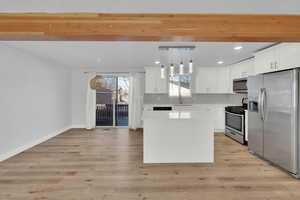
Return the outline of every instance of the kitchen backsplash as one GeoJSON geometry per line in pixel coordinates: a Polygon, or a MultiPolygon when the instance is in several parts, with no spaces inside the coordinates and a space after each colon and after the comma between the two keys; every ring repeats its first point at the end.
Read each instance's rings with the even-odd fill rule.
{"type": "MultiPolygon", "coordinates": [[[[242,98],[247,97],[247,94],[193,94],[191,98],[182,98],[183,102],[183,104],[230,104],[237,105],[241,104],[242,98]]],[[[145,94],[144,97],[144,104],[178,104],[180,103],[179,98],[173,97],[169,97],[168,94],[145,94]]]]}

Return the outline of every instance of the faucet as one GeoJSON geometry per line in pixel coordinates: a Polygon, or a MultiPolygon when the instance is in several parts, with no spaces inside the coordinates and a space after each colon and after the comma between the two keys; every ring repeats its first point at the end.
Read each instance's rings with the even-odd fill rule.
{"type": "Polygon", "coordinates": [[[183,104],[183,99],[180,93],[179,95],[179,104],[183,104]]]}

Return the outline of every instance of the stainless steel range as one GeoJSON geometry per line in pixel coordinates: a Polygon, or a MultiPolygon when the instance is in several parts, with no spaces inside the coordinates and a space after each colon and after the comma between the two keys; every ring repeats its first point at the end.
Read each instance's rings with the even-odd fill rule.
{"type": "Polygon", "coordinates": [[[225,107],[225,135],[230,137],[242,144],[246,144],[245,133],[245,111],[247,108],[247,104],[244,104],[244,106],[231,106],[225,107]]]}

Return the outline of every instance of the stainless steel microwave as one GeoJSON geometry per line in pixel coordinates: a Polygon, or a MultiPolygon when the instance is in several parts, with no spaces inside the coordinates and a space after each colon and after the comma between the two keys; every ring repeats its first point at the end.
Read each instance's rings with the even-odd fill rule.
{"type": "Polygon", "coordinates": [[[241,79],[234,79],[233,82],[233,92],[238,93],[247,93],[247,78],[243,78],[241,79]]]}

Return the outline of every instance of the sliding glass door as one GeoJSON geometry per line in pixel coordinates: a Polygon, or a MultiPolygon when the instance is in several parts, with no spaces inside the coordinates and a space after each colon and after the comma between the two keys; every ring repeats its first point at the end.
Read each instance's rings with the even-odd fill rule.
{"type": "Polygon", "coordinates": [[[96,126],[128,126],[128,110],[129,82],[129,78],[125,76],[102,76],[101,81],[103,84],[103,88],[97,89],[96,94],[96,126]]]}
{"type": "Polygon", "coordinates": [[[115,118],[116,126],[128,126],[128,109],[129,101],[128,103],[129,97],[129,81],[128,77],[120,77],[120,76],[116,78],[117,84],[117,95],[116,104],[115,109],[116,107],[115,118]]]}

